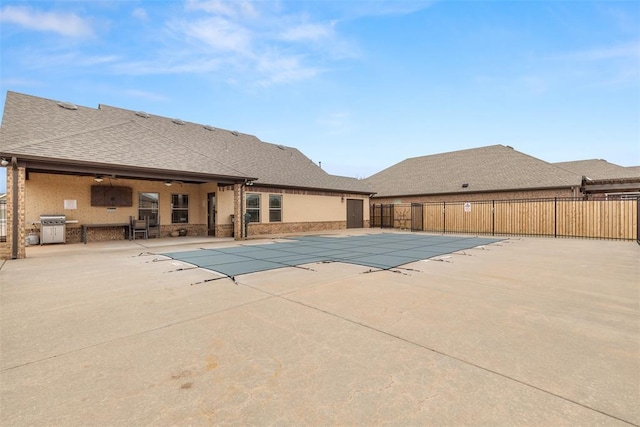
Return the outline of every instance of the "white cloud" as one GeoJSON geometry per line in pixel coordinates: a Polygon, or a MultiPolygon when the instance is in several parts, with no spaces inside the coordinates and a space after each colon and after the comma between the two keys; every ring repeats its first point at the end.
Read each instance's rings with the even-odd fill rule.
{"type": "Polygon", "coordinates": [[[147,21],[148,19],[148,15],[145,9],[141,8],[142,7],[138,7],[133,10],[132,15],[134,17],[143,21],[147,21]]]}
{"type": "Polygon", "coordinates": [[[191,11],[202,11],[210,14],[219,15],[235,18],[239,17],[248,18],[255,18],[259,15],[253,4],[249,1],[199,0],[187,0],[185,6],[186,10],[191,11]]]}
{"type": "Polygon", "coordinates": [[[256,61],[258,71],[265,77],[259,80],[259,84],[263,86],[268,86],[275,83],[288,83],[296,81],[311,79],[323,71],[319,68],[312,67],[302,64],[301,58],[289,55],[283,56],[269,54],[258,57],[256,61]]]}
{"type": "Polygon", "coordinates": [[[640,59],[640,41],[635,41],[637,42],[626,43],[605,47],[601,47],[567,53],[552,57],[549,59],[561,59],[583,61],[597,61],[621,58],[629,58],[640,59]]]}
{"type": "MultiPolygon", "coordinates": [[[[233,72],[233,80],[263,86],[293,82],[313,78],[327,69],[323,64],[327,57],[346,57],[345,46],[335,34],[335,22],[325,23],[311,22],[307,15],[299,13],[287,13],[279,2],[243,2],[187,0],[185,7],[188,13],[169,22],[166,27],[175,41],[186,40],[190,43],[183,59],[193,65],[192,69],[201,68],[206,58],[212,61],[207,65],[215,64],[216,70],[233,72]],[[335,48],[336,54],[330,52],[335,48]]],[[[181,50],[186,51],[183,42],[181,50]]]]}
{"type": "Polygon", "coordinates": [[[317,41],[321,39],[325,39],[334,36],[334,29],[335,21],[328,24],[302,24],[284,31],[280,36],[281,39],[289,41],[317,41]]]}
{"type": "Polygon", "coordinates": [[[93,32],[88,21],[79,17],[75,14],[69,13],[41,12],[28,7],[16,6],[6,6],[0,10],[0,22],[16,24],[32,30],[41,31],[51,31],[65,36],[76,37],[82,37],[91,36],[93,32]]]}
{"type": "Polygon", "coordinates": [[[373,1],[349,1],[337,2],[347,16],[357,17],[376,16],[394,16],[411,14],[431,7],[438,0],[415,0],[409,1],[387,0],[375,0],[373,1]]]}
{"type": "Polygon", "coordinates": [[[202,74],[214,72],[221,69],[223,62],[215,58],[203,58],[198,55],[172,55],[167,53],[161,62],[155,60],[127,61],[118,62],[111,67],[111,70],[116,73],[126,75],[148,75],[171,74],[202,74]]]}
{"type": "Polygon", "coordinates": [[[209,17],[211,18],[200,19],[189,22],[187,21],[182,21],[171,24],[173,30],[197,41],[204,43],[209,47],[219,50],[237,52],[247,52],[252,36],[251,32],[247,29],[227,19],[219,17],[209,17]]]}

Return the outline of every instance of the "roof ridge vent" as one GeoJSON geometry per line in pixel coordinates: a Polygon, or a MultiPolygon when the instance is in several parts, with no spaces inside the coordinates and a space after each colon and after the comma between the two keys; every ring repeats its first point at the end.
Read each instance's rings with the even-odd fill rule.
{"type": "Polygon", "coordinates": [[[75,104],[68,102],[58,102],[57,105],[63,108],[70,110],[78,110],[78,108],[75,104]]]}
{"type": "Polygon", "coordinates": [[[208,125],[204,125],[203,128],[209,131],[215,131],[216,129],[215,127],[208,125]]]}
{"type": "Polygon", "coordinates": [[[135,112],[136,115],[143,118],[150,118],[150,115],[147,113],[143,111],[139,111],[135,112]]]}
{"type": "Polygon", "coordinates": [[[174,123],[180,125],[185,125],[185,122],[183,120],[176,118],[172,120],[173,122],[174,123]]]}

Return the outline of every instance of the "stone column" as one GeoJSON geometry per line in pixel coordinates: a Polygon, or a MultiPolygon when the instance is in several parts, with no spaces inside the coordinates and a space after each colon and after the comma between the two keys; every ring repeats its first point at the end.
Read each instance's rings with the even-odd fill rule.
{"type": "Polygon", "coordinates": [[[234,229],[234,240],[244,240],[243,231],[243,199],[242,195],[243,191],[243,183],[234,183],[234,216],[235,220],[233,225],[234,229]]]}
{"type": "Polygon", "coordinates": [[[25,225],[26,218],[25,205],[25,183],[26,171],[24,167],[19,167],[15,158],[7,169],[7,202],[6,206],[7,212],[7,238],[8,254],[7,258],[12,259],[20,259],[25,258],[26,254],[25,245],[26,236],[25,225]]]}

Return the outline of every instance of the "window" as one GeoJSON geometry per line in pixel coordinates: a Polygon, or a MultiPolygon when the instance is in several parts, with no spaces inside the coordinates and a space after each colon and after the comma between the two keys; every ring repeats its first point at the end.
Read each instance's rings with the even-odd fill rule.
{"type": "Polygon", "coordinates": [[[250,222],[260,222],[260,194],[246,194],[246,211],[250,216],[250,222]]]}
{"type": "Polygon", "coordinates": [[[139,193],[138,204],[138,219],[141,220],[148,218],[150,224],[156,224],[158,220],[159,197],[159,193],[139,193]]]}
{"type": "Polygon", "coordinates": [[[189,221],[188,217],[189,197],[187,194],[172,194],[171,199],[171,223],[188,223],[189,221]]]}
{"type": "Polygon", "coordinates": [[[269,195],[269,222],[282,222],[282,195],[269,195]]]}

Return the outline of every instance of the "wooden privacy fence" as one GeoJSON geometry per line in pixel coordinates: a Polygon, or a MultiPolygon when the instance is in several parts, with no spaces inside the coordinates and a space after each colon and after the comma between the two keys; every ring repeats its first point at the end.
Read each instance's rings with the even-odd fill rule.
{"type": "Polygon", "coordinates": [[[495,235],[544,236],[632,240],[640,240],[639,217],[639,199],[607,200],[585,200],[576,198],[501,200],[470,202],[446,202],[411,204],[372,204],[371,209],[370,222],[372,227],[393,228],[444,233],[465,233],[495,235]]]}

